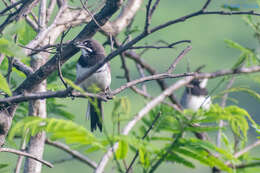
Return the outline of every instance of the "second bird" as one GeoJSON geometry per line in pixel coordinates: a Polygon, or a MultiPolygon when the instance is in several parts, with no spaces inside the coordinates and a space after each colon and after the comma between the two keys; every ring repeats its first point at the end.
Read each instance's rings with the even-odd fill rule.
{"type": "Polygon", "coordinates": [[[206,88],[207,83],[208,79],[194,79],[186,86],[185,90],[181,99],[181,105],[186,109],[193,109],[191,110],[196,111],[200,108],[207,110],[209,109],[211,104],[211,99],[209,95],[208,97],[208,92],[206,88]]]}

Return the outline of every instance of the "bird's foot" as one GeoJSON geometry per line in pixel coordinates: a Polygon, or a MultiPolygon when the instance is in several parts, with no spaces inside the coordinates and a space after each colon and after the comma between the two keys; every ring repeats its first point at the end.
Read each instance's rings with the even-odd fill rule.
{"type": "Polygon", "coordinates": [[[105,90],[104,94],[107,99],[113,99],[113,95],[110,89],[110,87],[109,87],[105,90]]]}

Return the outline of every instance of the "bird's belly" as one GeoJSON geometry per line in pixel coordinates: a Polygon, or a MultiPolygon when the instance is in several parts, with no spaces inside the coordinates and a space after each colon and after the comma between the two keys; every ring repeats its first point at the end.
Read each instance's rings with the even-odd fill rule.
{"type": "Polygon", "coordinates": [[[106,89],[110,86],[111,82],[111,76],[110,71],[106,68],[108,68],[107,66],[103,66],[103,67],[99,69],[99,70],[83,81],[80,85],[82,88],[90,92],[94,92],[100,90],[104,91],[106,89]]]}
{"type": "Polygon", "coordinates": [[[188,100],[185,107],[188,109],[193,109],[191,110],[197,111],[200,107],[206,110],[208,110],[209,109],[211,104],[211,100],[210,97],[200,96],[188,96],[191,97],[186,100],[188,100]]]}

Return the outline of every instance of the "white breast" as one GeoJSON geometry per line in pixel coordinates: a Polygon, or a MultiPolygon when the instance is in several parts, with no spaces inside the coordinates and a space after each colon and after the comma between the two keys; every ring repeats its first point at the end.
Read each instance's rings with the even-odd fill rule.
{"type": "MultiPolygon", "coordinates": [[[[111,82],[111,77],[110,70],[107,64],[105,64],[93,74],[82,82],[80,85],[84,90],[88,90],[90,93],[89,89],[90,91],[91,86],[97,87],[103,91],[110,86],[111,82]]],[[[89,68],[84,68],[77,64],[77,78],[78,78],[89,70],[89,68]]]]}
{"type": "Polygon", "coordinates": [[[200,107],[206,110],[208,110],[209,109],[211,104],[211,100],[210,96],[196,96],[188,94],[185,92],[182,98],[181,102],[182,106],[186,109],[191,109],[195,111],[197,111],[200,107]]]}

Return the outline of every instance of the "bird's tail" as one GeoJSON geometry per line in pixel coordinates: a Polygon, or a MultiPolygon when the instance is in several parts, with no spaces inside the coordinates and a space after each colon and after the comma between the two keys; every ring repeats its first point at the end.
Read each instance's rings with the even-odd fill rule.
{"type": "Polygon", "coordinates": [[[88,103],[87,115],[86,113],[87,118],[90,118],[91,126],[91,130],[92,132],[97,129],[97,126],[102,133],[102,129],[103,113],[102,104],[101,100],[97,99],[90,99],[88,103]]]}

